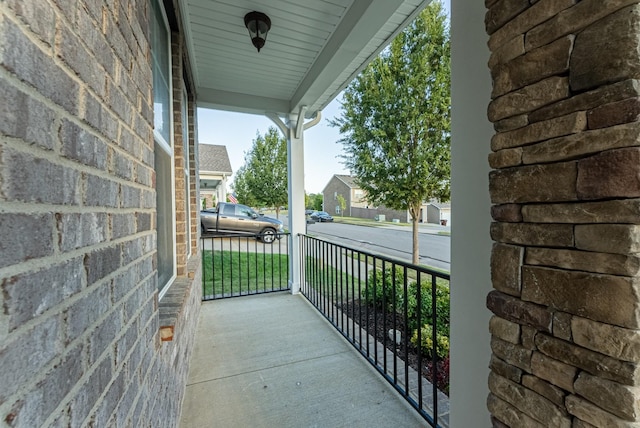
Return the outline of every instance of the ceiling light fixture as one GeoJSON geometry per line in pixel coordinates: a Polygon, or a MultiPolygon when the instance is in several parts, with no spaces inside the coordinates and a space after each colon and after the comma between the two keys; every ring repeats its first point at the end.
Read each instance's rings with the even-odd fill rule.
{"type": "Polygon", "coordinates": [[[247,13],[244,18],[245,25],[248,30],[252,42],[259,52],[266,42],[267,34],[271,27],[271,22],[269,17],[264,13],[253,11],[254,12],[247,13]]]}

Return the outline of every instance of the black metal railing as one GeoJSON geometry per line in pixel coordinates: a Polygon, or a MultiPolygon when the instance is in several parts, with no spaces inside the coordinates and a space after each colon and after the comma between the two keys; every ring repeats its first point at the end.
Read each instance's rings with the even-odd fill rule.
{"type": "Polygon", "coordinates": [[[301,262],[301,292],[334,326],[406,399],[432,427],[448,427],[449,299],[449,274],[347,247],[300,234],[301,262]]]}
{"type": "Polygon", "coordinates": [[[290,233],[278,234],[272,243],[265,243],[260,240],[260,236],[244,235],[225,235],[205,236],[201,237],[201,246],[203,273],[203,300],[209,300],[287,290],[290,289],[289,282],[289,243],[290,233]]]}

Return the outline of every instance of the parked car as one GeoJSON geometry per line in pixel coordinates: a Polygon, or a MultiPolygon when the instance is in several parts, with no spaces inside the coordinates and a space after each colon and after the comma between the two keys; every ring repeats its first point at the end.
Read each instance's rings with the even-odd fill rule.
{"type": "Polygon", "coordinates": [[[202,234],[209,233],[225,234],[226,233],[245,233],[255,235],[263,242],[271,244],[285,230],[282,221],[273,218],[260,215],[248,206],[239,204],[224,203],[220,202],[215,209],[210,209],[201,211],[201,228],[202,234]]]}
{"type": "Polygon", "coordinates": [[[333,217],[326,212],[324,211],[317,211],[309,215],[311,216],[309,217],[318,222],[333,222],[333,217]]]}

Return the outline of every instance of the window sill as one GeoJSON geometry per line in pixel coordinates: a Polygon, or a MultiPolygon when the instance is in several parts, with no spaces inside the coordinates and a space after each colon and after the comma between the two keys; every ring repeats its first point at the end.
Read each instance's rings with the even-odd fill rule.
{"type": "Polygon", "coordinates": [[[178,322],[185,313],[186,306],[194,286],[199,286],[199,283],[195,285],[195,279],[200,277],[197,274],[200,267],[200,260],[197,254],[191,257],[187,264],[187,276],[177,277],[174,282],[159,302],[159,327],[160,338],[162,342],[166,342],[173,341],[178,322]]]}

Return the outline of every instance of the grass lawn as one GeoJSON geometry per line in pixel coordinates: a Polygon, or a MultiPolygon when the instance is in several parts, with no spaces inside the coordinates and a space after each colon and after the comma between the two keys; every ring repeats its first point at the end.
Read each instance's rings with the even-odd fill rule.
{"type": "Polygon", "coordinates": [[[268,291],[288,289],[288,254],[268,254],[222,251],[204,250],[203,255],[203,261],[204,295],[229,295],[252,294],[268,291]]]}
{"type": "MultiPolygon", "coordinates": [[[[336,300],[349,298],[353,298],[352,293],[352,283],[357,295],[358,283],[358,279],[348,273],[327,265],[321,265],[314,268],[314,257],[307,257],[308,263],[306,271],[306,281],[309,287],[318,292],[331,296],[336,300]]],[[[364,280],[361,285],[364,287],[364,280]]]]}
{"type": "MultiPolygon", "coordinates": [[[[354,217],[344,217],[335,215],[337,216],[333,216],[334,222],[339,223],[358,225],[363,225],[376,227],[380,227],[384,226],[385,222],[377,222],[373,220],[354,217]]],[[[396,224],[388,222],[390,224],[396,224]]]]}

